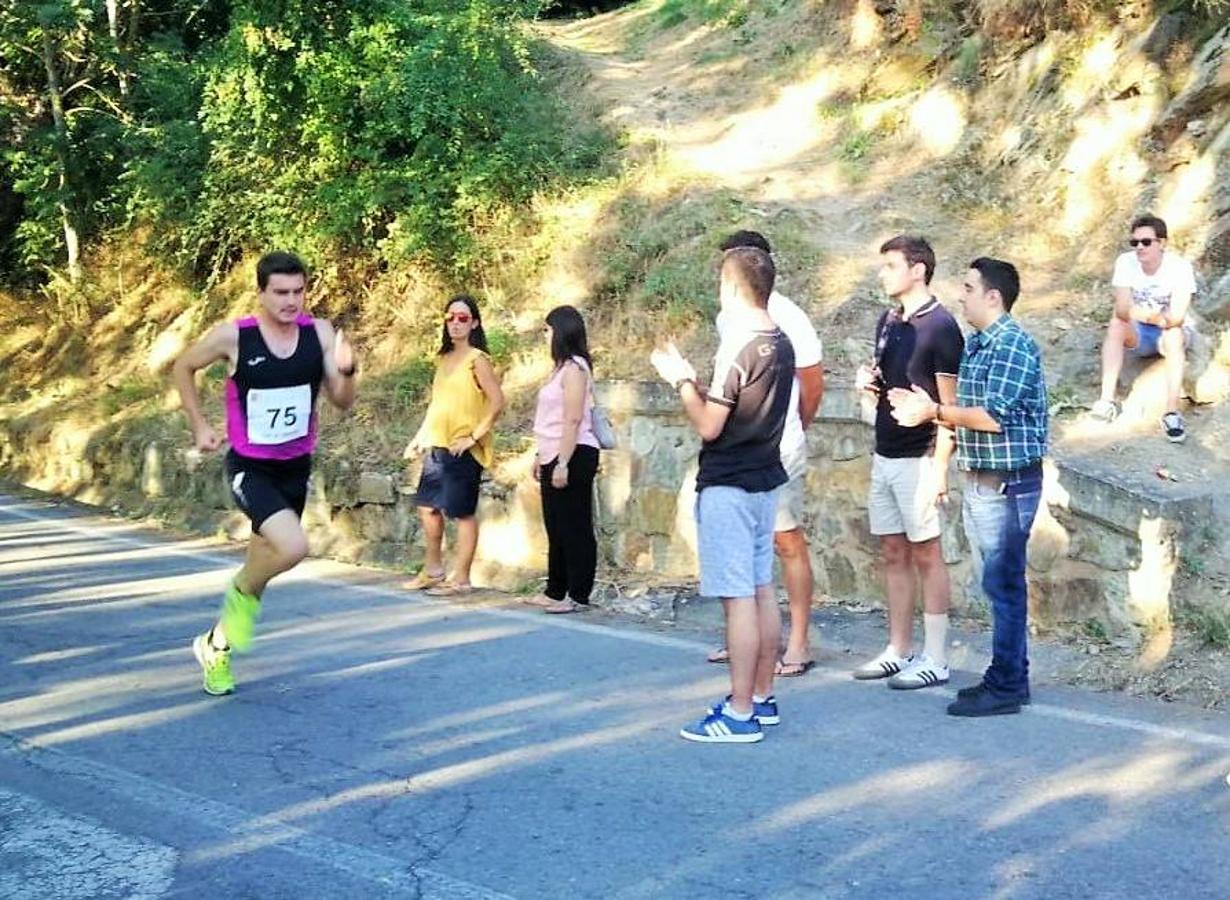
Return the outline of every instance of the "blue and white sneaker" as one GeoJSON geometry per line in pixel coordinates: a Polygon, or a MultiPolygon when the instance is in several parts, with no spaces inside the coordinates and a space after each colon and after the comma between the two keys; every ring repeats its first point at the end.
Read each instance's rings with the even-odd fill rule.
{"type": "Polygon", "coordinates": [[[694,724],[681,729],[680,736],[689,741],[712,743],[752,743],[761,741],[764,735],[760,724],[754,716],[746,721],[740,721],[726,714],[724,705],[716,711],[711,710],[705,718],[694,724]]]}
{"type": "MultiPolygon", "coordinates": [[[[753,702],[753,718],[763,726],[772,726],[780,724],[780,715],[775,695],[770,695],[764,702],[753,702]]],[[[724,701],[714,704],[708,711],[709,715],[720,714],[726,702],[730,702],[731,696],[727,695],[724,701]]]]}

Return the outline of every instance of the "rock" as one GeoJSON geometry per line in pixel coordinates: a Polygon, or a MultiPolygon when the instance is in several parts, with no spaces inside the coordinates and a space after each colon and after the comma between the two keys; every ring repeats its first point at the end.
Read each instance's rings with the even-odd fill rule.
{"type": "Polygon", "coordinates": [[[1182,11],[1163,14],[1157,19],[1141,47],[1142,52],[1156,65],[1165,68],[1171,51],[1184,35],[1191,22],[1191,15],[1182,11]]]}
{"type": "Polygon", "coordinates": [[[1207,133],[1207,121],[1203,119],[1195,119],[1188,122],[1186,126],[1187,132],[1193,136],[1198,138],[1207,133]]]}
{"type": "Polygon", "coordinates": [[[394,504],[396,497],[393,477],[382,473],[362,472],[359,479],[358,500],[360,504],[394,504]]]}
{"type": "Polygon", "coordinates": [[[1184,88],[1166,108],[1155,127],[1155,133],[1168,143],[1184,131],[1188,122],[1200,117],[1213,110],[1230,96],[1230,23],[1219,30],[1203,47],[1192,65],[1193,74],[1184,88]]]}

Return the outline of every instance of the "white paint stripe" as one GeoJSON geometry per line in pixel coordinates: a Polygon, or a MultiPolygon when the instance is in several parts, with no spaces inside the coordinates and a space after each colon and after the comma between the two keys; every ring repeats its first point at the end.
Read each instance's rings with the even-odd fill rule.
{"type": "Polygon", "coordinates": [[[334,869],[423,900],[513,900],[510,896],[424,867],[410,868],[407,863],[366,849],[318,835],[267,817],[258,817],[235,807],[102,763],[54,749],[43,747],[0,731],[0,753],[58,778],[71,777],[89,786],[90,791],[103,790],[125,800],[188,820],[227,839],[230,853],[272,846],[307,861],[324,864],[334,869]]]}
{"type": "MultiPolygon", "coordinates": [[[[692,653],[708,652],[709,646],[697,641],[611,625],[580,622],[568,617],[551,616],[517,610],[461,606],[446,599],[406,594],[403,600],[428,605],[451,607],[467,614],[505,617],[532,623],[539,627],[548,627],[654,646],[686,650],[692,653]]],[[[1230,737],[1187,728],[1166,726],[1134,718],[1095,713],[1049,704],[1033,703],[1028,709],[1029,714],[1096,727],[1133,732],[1204,747],[1230,751],[1230,737]]],[[[0,513],[43,524],[51,522],[70,531],[93,537],[216,563],[234,564],[237,560],[206,551],[177,548],[172,545],[121,535],[108,534],[105,527],[68,525],[57,517],[48,517],[0,503],[0,513]]],[[[341,581],[333,583],[331,587],[387,599],[395,595],[387,588],[341,581]]],[[[848,674],[845,669],[818,663],[816,670],[828,669],[827,677],[843,682],[848,674]]],[[[298,571],[280,577],[278,582],[312,579],[310,572],[298,571]]],[[[955,698],[955,690],[944,688],[929,688],[930,693],[955,698]]],[[[360,567],[347,567],[362,572],[360,567]]]]}

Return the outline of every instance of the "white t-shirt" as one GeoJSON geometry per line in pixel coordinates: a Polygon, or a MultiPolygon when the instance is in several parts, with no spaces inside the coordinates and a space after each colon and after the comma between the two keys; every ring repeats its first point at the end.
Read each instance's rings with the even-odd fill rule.
{"type": "MultiPolygon", "coordinates": [[[[771,294],[767,307],[768,315],[789,339],[794,349],[796,370],[821,364],[822,359],[822,342],[805,312],[791,300],[775,291],[771,294]]],[[[793,381],[790,405],[779,448],[784,462],[789,462],[791,456],[799,453],[806,445],[805,435],[799,412],[800,387],[797,374],[793,381]]],[[[718,312],[717,323],[719,337],[723,335],[723,313],[718,312]]]]}
{"type": "Polygon", "coordinates": [[[1174,294],[1194,295],[1196,288],[1194,270],[1190,263],[1182,257],[1168,251],[1164,251],[1159,269],[1152,276],[1145,273],[1135,253],[1129,250],[1116,259],[1112,280],[1112,288],[1129,288],[1135,305],[1159,312],[1168,312],[1174,294]]]}

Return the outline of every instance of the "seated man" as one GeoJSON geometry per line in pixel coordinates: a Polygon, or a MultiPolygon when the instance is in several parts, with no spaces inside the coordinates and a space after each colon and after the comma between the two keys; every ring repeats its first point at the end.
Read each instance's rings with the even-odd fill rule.
{"type": "Polygon", "coordinates": [[[1114,396],[1126,349],[1135,356],[1147,358],[1162,356],[1165,361],[1167,389],[1167,410],[1162,419],[1163,431],[1171,442],[1180,443],[1186,440],[1185,422],[1179,410],[1185,351],[1188,341],[1186,317],[1195,288],[1194,272],[1190,263],[1176,254],[1166,250],[1167,226],[1162,219],[1147,214],[1132,222],[1130,245],[1132,249],[1117,258],[1112,279],[1115,297],[1114,308],[1102,352],[1103,377],[1101,397],[1092,410],[1092,416],[1111,422],[1122,410],[1114,396]]]}

